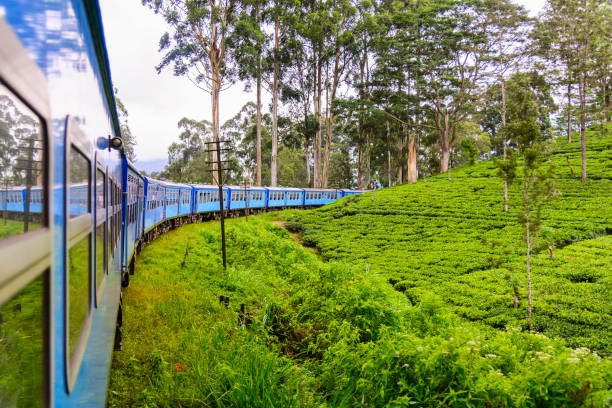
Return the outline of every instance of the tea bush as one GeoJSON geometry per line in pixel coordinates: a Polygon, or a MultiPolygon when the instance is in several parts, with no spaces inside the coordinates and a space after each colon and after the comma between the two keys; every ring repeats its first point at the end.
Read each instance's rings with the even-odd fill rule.
{"type": "MultiPolygon", "coordinates": [[[[303,240],[318,249],[324,259],[347,262],[383,276],[414,305],[433,292],[441,297],[450,310],[462,318],[500,329],[510,325],[526,329],[526,304],[525,253],[521,228],[517,220],[519,197],[518,186],[509,188],[510,212],[502,212],[502,183],[492,162],[483,162],[452,171],[452,181],[445,175],[430,177],[415,184],[398,186],[341,200],[316,210],[288,212],[287,218],[292,224],[292,230],[303,230],[303,240]],[[516,292],[518,308],[513,307],[516,292]]],[[[548,336],[563,338],[570,347],[589,347],[604,355],[612,354],[612,288],[612,240],[608,235],[612,230],[612,137],[603,138],[591,132],[587,140],[589,180],[585,183],[571,176],[568,158],[579,178],[580,164],[580,142],[557,141],[551,161],[557,166],[557,189],[560,195],[545,207],[542,217],[545,230],[535,247],[537,254],[533,260],[534,315],[536,330],[548,336]],[[552,249],[554,259],[550,259],[549,245],[552,249]]]]}

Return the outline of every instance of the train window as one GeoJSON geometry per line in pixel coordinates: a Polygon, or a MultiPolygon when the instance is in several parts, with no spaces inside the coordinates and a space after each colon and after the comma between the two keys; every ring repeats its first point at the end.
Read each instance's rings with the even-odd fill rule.
{"type": "Polygon", "coordinates": [[[104,275],[105,275],[106,271],[105,265],[106,255],[105,249],[106,235],[106,207],[107,193],[105,175],[103,171],[97,168],[96,173],[96,217],[95,240],[95,275],[96,287],[99,292],[104,275]]]}
{"type": "MultiPolygon", "coordinates": [[[[0,259],[2,263],[0,270],[0,406],[23,407],[44,407],[46,387],[45,369],[47,338],[45,326],[48,320],[47,295],[48,291],[46,271],[51,261],[51,234],[46,226],[46,187],[45,134],[43,121],[0,81],[0,259]]],[[[10,77],[19,77],[21,71],[35,69],[40,73],[43,84],[27,81],[22,88],[30,88],[26,84],[46,89],[43,75],[27,56],[25,50],[13,48],[8,53],[5,47],[13,38],[4,37],[7,33],[3,30],[1,35],[0,54],[0,66],[9,67],[10,77]],[[6,56],[16,61],[20,64],[7,64],[6,56]]]]}
{"type": "Polygon", "coordinates": [[[66,329],[65,353],[69,391],[74,384],[84,352],[86,341],[91,323],[91,273],[93,266],[91,262],[93,241],[92,229],[96,225],[92,221],[92,206],[90,202],[91,190],[90,177],[96,174],[95,207],[103,206],[105,202],[99,198],[104,192],[99,189],[99,170],[92,174],[90,160],[85,154],[91,150],[87,137],[81,132],[75,119],[68,117],[66,130],[67,138],[66,142],[70,150],[67,163],[69,190],[70,220],[68,226],[67,256],[65,274],[67,283],[65,317],[66,329]]]}
{"type": "Polygon", "coordinates": [[[42,224],[42,213],[30,205],[32,195],[42,190],[42,150],[43,146],[42,131],[42,123],[34,113],[14,95],[0,83],[0,108],[2,113],[0,117],[0,148],[0,190],[8,191],[16,189],[19,185],[19,192],[2,195],[6,198],[0,204],[0,213],[2,220],[0,227],[0,240],[41,228],[42,224]],[[25,194],[25,201],[21,199],[21,194],[25,194]]]}

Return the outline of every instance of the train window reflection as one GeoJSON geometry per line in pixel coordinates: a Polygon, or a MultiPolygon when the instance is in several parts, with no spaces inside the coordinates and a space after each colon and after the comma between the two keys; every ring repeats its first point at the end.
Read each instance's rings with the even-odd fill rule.
{"type": "Polygon", "coordinates": [[[43,202],[37,203],[33,202],[34,195],[43,191],[43,151],[42,124],[38,117],[10,91],[0,83],[0,223],[0,240],[41,228],[43,221],[43,202]]]}
{"type": "Polygon", "coordinates": [[[78,345],[82,330],[89,312],[89,268],[90,246],[90,235],[88,235],[70,248],[69,253],[69,303],[68,308],[69,319],[68,323],[69,329],[69,339],[68,344],[69,356],[73,356],[78,345]]]}
{"type": "Polygon", "coordinates": [[[75,148],[71,146],[70,155],[70,172],[69,209],[70,219],[84,214],[89,213],[89,160],[84,156],[75,148]]]}
{"type": "Polygon", "coordinates": [[[44,303],[44,274],[33,281],[14,297],[0,307],[0,407],[44,407],[44,326],[45,322],[44,303]]]}
{"type": "Polygon", "coordinates": [[[96,258],[96,288],[99,288],[106,271],[105,264],[106,255],[105,251],[106,231],[106,212],[105,208],[106,204],[106,191],[105,175],[101,170],[97,169],[96,172],[96,219],[98,220],[96,228],[96,240],[95,242],[96,250],[95,254],[96,258]]]}

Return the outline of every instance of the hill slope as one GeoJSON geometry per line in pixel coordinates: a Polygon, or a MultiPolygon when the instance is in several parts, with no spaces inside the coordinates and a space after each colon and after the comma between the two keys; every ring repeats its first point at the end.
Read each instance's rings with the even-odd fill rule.
{"type": "MultiPolygon", "coordinates": [[[[292,214],[292,227],[303,232],[304,242],[318,248],[324,258],[345,261],[355,265],[363,265],[384,277],[415,304],[431,293],[438,295],[461,317],[496,328],[513,327],[526,328],[526,300],[525,253],[521,227],[518,222],[519,200],[518,187],[510,187],[510,212],[502,212],[502,185],[492,162],[485,162],[453,171],[451,182],[445,174],[410,185],[403,185],[345,199],[320,209],[292,214]],[[514,307],[515,287],[519,307],[514,307]]],[[[580,142],[557,142],[552,162],[557,166],[557,188],[561,195],[547,205],[543,213],[544,232],[554,244],[552,261],[546,242],[540,239],[533,265],[534,311],[535,330],[548,336],[564,338],[570,347],[586,346],[608,356],[612,350],[612,238],[606,235],[612,233],[612,138],[593,135],[588,138],[588,181],[584,184],[572,177],[567,161],[580,176],[580,142]]]]}

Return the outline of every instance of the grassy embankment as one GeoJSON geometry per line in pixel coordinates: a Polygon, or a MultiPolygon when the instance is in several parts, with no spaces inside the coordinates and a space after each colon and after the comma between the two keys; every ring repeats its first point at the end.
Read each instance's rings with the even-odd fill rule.
{"type": "Polygon", "coordinates": [[[382,191],[342,201],[319,210],[293,213],[293,228],[302,229],[307,244],[318,246],[323,258],[296,243],[289,233],[271,222],[278,214],[229,221],[228,230],[228,272],[220,267],[218,223],[189,225],[160,237],[137,259],[136,274],[124,298],[124,350],[114,356],[108,406],[353,406],[604,406],[612,400],[612,359],[601,357],[585,348],[567,348],[585,345],[609,353],[610,275],[612,240],[604,235],[610,226],[610,168],[605,163],[611,141],[589,159],[601,176],[585,185],[565,177],[558,183],[562,194],[543,216],[557,247],[552,262],[544,246],[534,262],[535,327],[548,335],[564,336],[564,341],[524,332],[525,296],[520,232],[515,215],[500,212],[501,185],[488,162],[454,172],[452,184],[442,177],[382,191]],[[240,324],[239,303],[246,303],[248,325],[240,324]],[[219,294],[231,297],[229,309],[219,303],[219,294]],[[519,291],[519,309],[513,309],[514,285],[519,291]]]}

